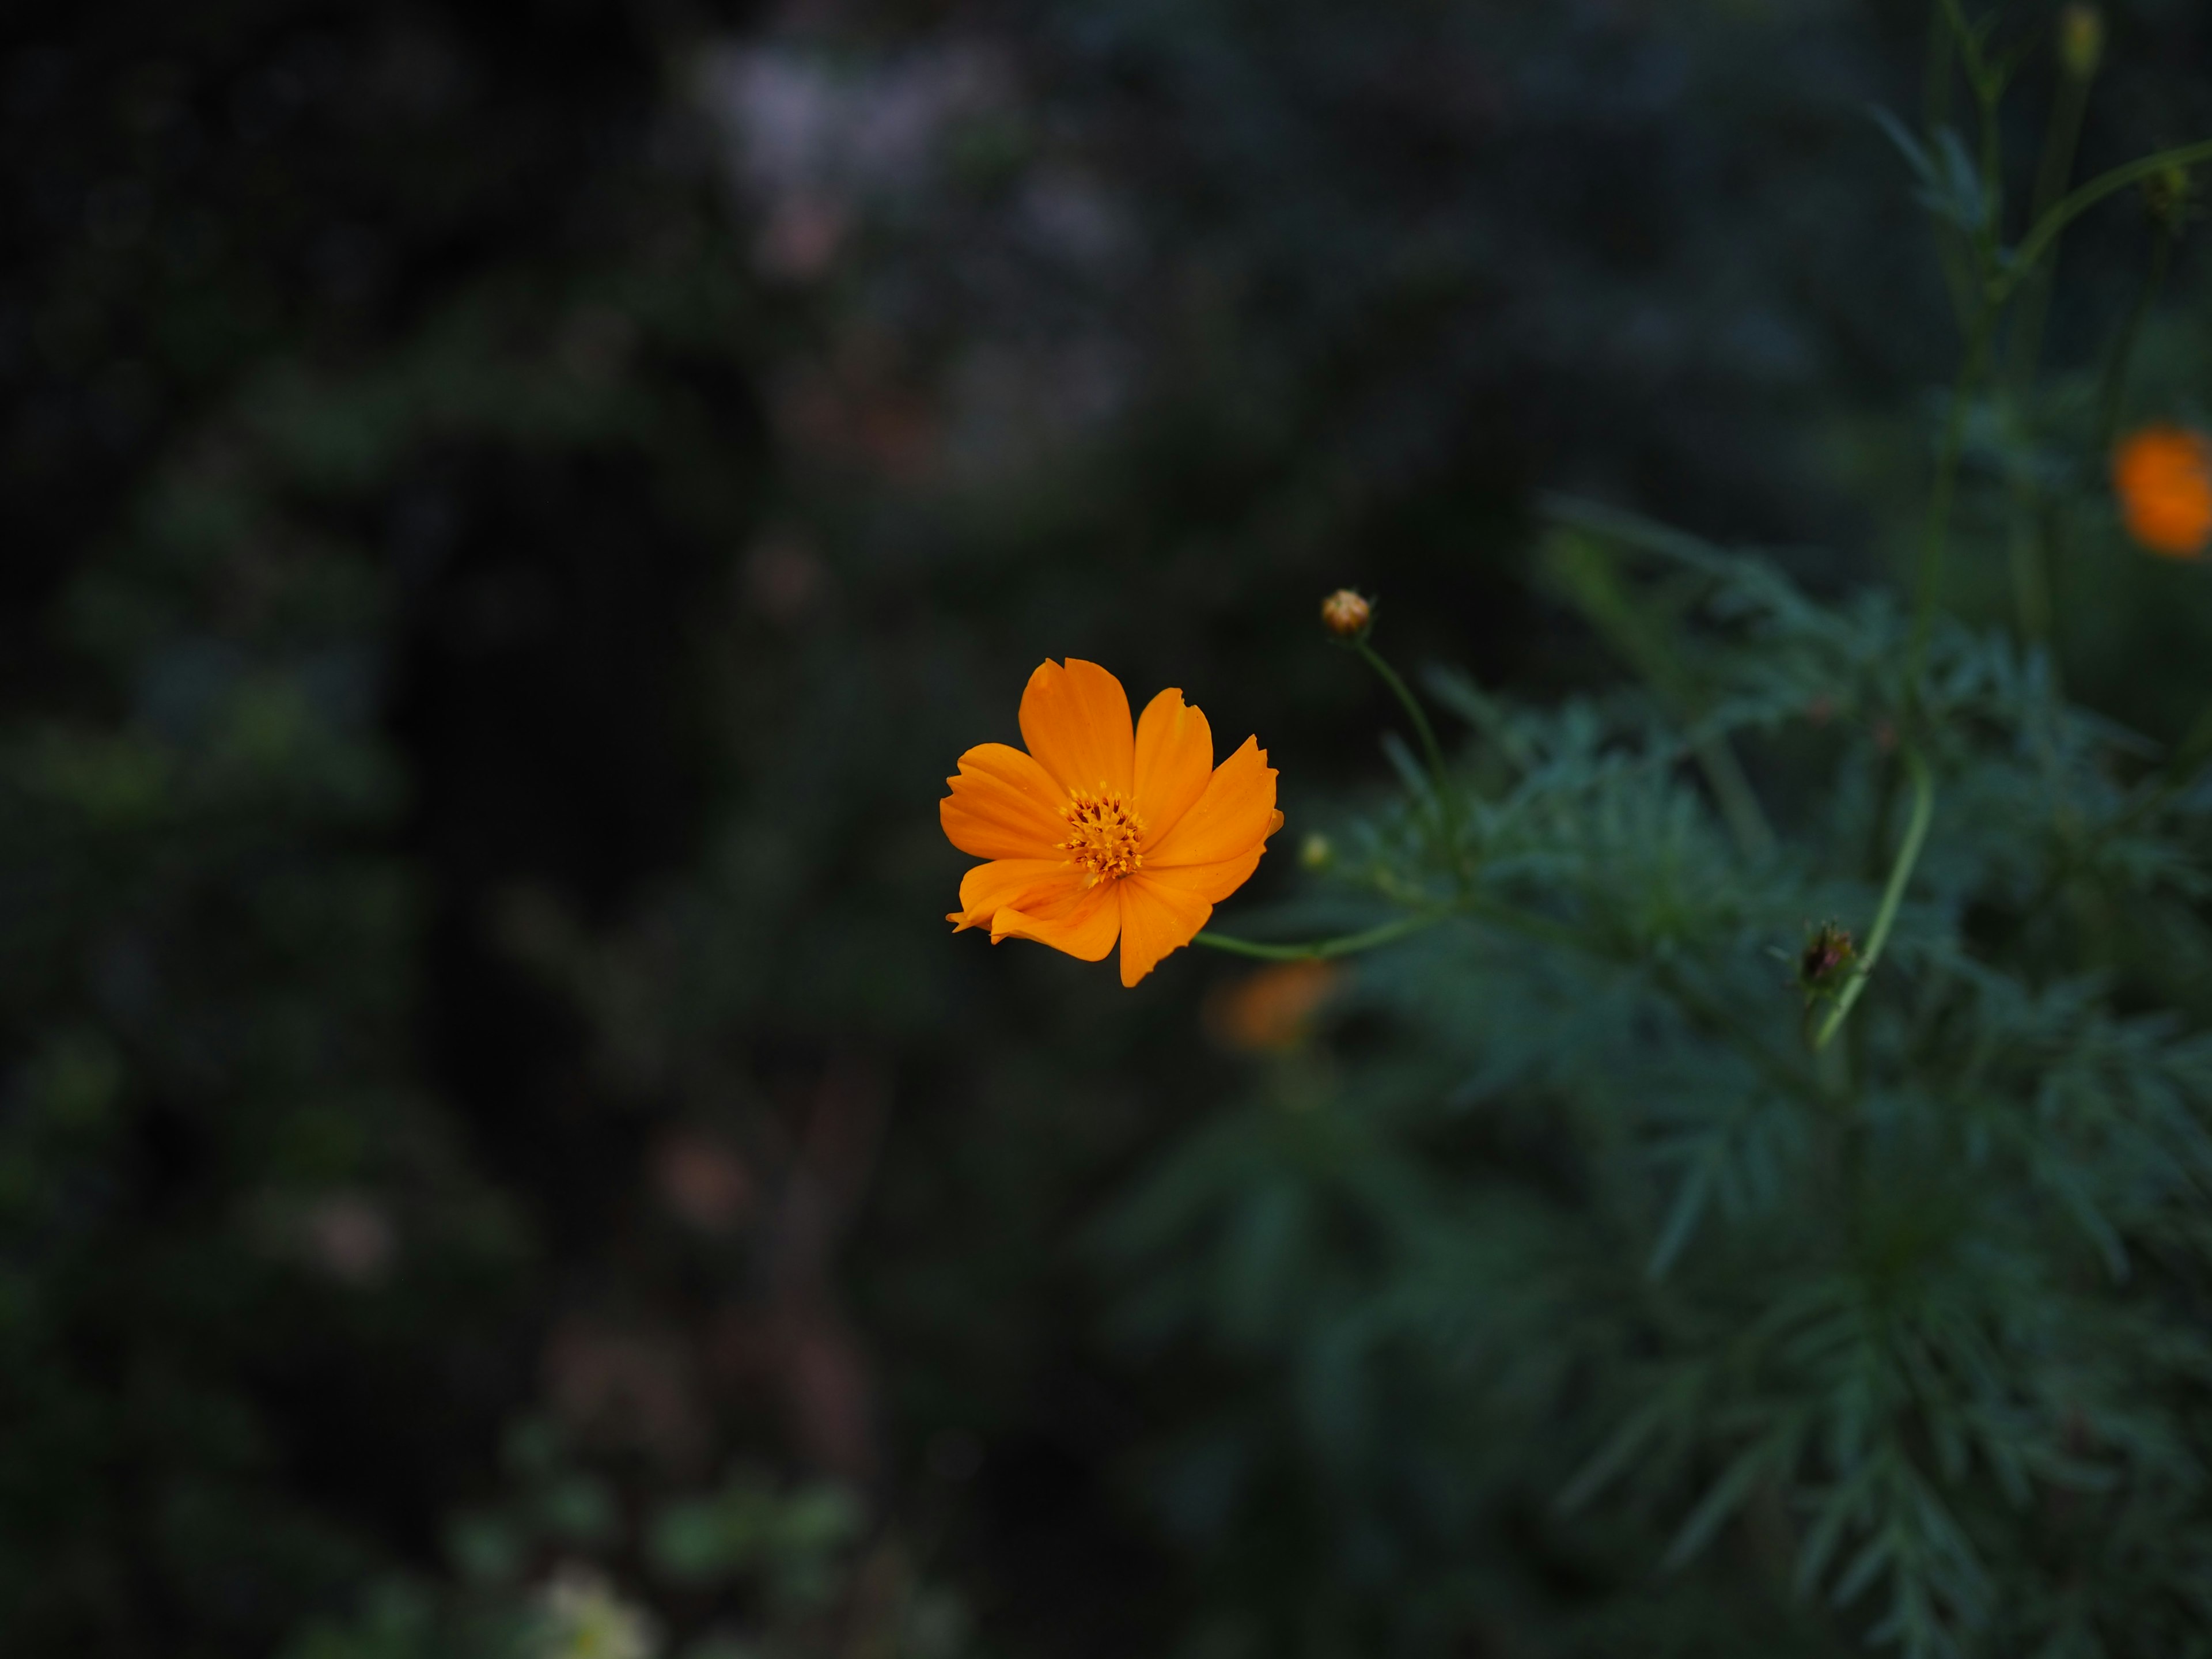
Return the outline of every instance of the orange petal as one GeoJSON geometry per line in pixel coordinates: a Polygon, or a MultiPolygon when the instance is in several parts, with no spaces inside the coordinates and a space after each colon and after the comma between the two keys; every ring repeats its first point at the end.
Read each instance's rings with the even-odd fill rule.
{"type": "Polygon", "coordinates": [[[1157,867],[1148,860],[1141,873],[1150,884],[1199,897],[1210,904],[1220,902],[1244,884],[1255,871],[1265,848],[1255,845],[1250,851],[1237,858],[1216,863],[1157,867]]]}
{"type": "Polygon", "coordinates": [[[1121,926],[1121,914],[1114,882],[1101,882],[1091,887],[1026,910],[1010,907],[1000,909],[991,921],[994,943],[1010,937],[1031,939],[1085,961],[1101,961],[1112,949],[1121,926]]]}
{"type": "Polygon", "coordinates": [[[1080,895],[1086,873],[1061,859],[1005,859],[975,866],[963,878],[960,891],[961,910],[948,915],[957,931],[992,923],[998,914],[1009,908],[1046,908],[1080,895]]]}
{"type": "Polygon", "coordinates": [[[1019,708],[1019,724],[1030,752],[1066,791],[1106,789],[1128,794],[1133,789],[1133,737],[1127,696],[1118,679],[1095,664],[1072,658],[1064,665],[1048,660],[1032,674],[1019,708]]]}
{"type": "Polygon", "coordinates": [[[1166,955],[1188,943],[1205,924],[1212,911],[1212,903],[1189,892],[1148,879],[1141,873],[1119,882],[1121,936],[1121,976],[1124,987],[1133,987],[1166,955]]]}
{"type": "Polygon", "coordinates": [[[1201,795],[1214,766],[1210,726],[1201,711],[1185,703],[1179,688],[1160,692],[1146,707],[1136,727],[1134,765],[1134,800],[1149,842],[1156,842],[1175,826],[1201,795]]]}
{"type": "Polygon", "coordinates": [[[988,744],[970,749],[959,759],[959,775],[946,780],[953,793],[940,801],[940,821],[949,840],[963,852],[985,859],[1030,859],[1061,856],[1058,847],[1068,830],[1059,810],[1066,794],[1030,756],[1004,744],[988,744]]]}
{"type": "Polygon", "coordinates": [[[1258,748],[1255,737],[1250,738],[1213,772],[1203,793],[1174,828],[1146,852],[1146,870],[1183,866],[1222,863],[1241,857],[1265,842],[1282,821],[1275,810],[1276,772],[1266,765],[1266,752],[1258,748]]]}

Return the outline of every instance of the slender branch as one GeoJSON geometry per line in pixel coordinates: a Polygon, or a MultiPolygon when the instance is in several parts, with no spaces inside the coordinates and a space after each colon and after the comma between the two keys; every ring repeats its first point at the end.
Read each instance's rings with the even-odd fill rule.
{"type": "Polygon", "coordinates": [[[2025,276],[2072,220],[2114,193],[2171,167],[2185,167],[2212,158],[2212,140],[2204,140],[2148,155],[2112,169],[2069,193],[2045,214],[2011,253],[2007,269],[1998,283],[2007,289],[2025,276]]]}
{"type": "MultiPolygon", "coordinates": [[[[1929,40],[1924,71],[1923,125],[1929,135],[1937,134],[1949,122],[1954,56],[1952,21],[1941,6],[1930,8],[1929,40]]],[[[1964,240],[1941,215],[1930,217],[1935,249],[1962,336],[1969,331],[1976,283],[1966,268],[1958,243],[1964,240]]]]}
{"type": "Polygon", "coordinates": [[[2033,486],[2015,476],[2011,492],[2011,518],[2008,542],[2008,562],[2020,637],[2028,645],[2048,648],[2051,634],[2051,583],[2042,537],[2042,517],[2033,486]]]}
{"type": "Polygon", "coordinates": [[[1932,818],[1935,793],[1932,775],[1917,751],[1907,749],[1904,754],[1913,787],[1912,811],[1870,932],[1861,965],[1844,987],[1813,1042],[1815,1052],[1825,1048],[1844,1023],[1881,957],[1926,838],[1932,818]]]}
{"type": "Polygon", "coordinates": [[[1974,323],[1965,360],[1953,390],[1934,481],[1918,575],[1906,679],[1909,694],[1915,696],[1930,635],[1941,587],[1957,477],[1963,450],[1966,416],[1972,394],[1987,359],[1996,319],[1996,306],[1985,301],[1974,323]]]}
{"type": "Polygon", "coordinates": [[[1425,713],[1404,681],[1364,637],[1355,641],[1355,648],[1395,695],[1414,726],[1432,774],[1437,779],[1440,797],[1444,765],[1441,747],[1425,713]]]}
{"type": "Polygon", "coordinates": [[[2169,267],[2172,238],[2164,220],[2154,223],[2152,256],[2144,280],[2114,342],[2100,393],[2101,450],[2108,454],[2115,440],[2133,358],[2142,323],[2158,297],[2169,267]]]}
{"type": "Polygon", "coordinates": [[[1978,94],[1986,77],[1987,71],[1982,52],[1981,34],[1968,22],[1958,0],[1941,0],[1940,10],[1949,25],[1957,43],[1963,50],[1963,60],[1968,81],[1978,94]]]}
{"type": "Polygon", "coordinates": [[[1954,64],[1954,42],[1951,19],[1941,6],[1931,9],[1929,15],[1929,35],[1923,70],[1923,117],[1925,128],[1931,133],[1939,130],[1949,119],[1954,64]]]}
{"type": "Polygon", "coordinates": [[[2002,238],[2003,204],[2002,149],[1997,94],[1992,90],[1980,93],[1978,99],[1981,130],[1980,185],[1982,195],[1982,223],[1978,240],[1980,245],[1980,263],[1986,266],[1991,262],[2002,238]]]}
{"type": "Polygon", "coordinates": [[[1283,944],[1254,941],[1204,930],[1194,937],[1193,943],[1231,954],[1272,961],[1323,960],[1359,953],[1395,941],[1425,929],[1443,920],[1443,913],[1407,917],[1363,932],[1317,941],[1283,944]]]}
{"type": "Polygon", "coordinates": [[[1363,635],[1352,641],[1353,647],[1393,692],[1407,714],[1419,739],[1429,768],[1441,817],[1443,836],[1452,869],[1458,873],[1460,866],[1457,810],[1441,746],[1425,710],[1404,681],[1363,635]]]}
{"type": "MultiPolygon", "coordinates": [[[[2039,222],[2061,197],[2070,180],[2094,74],[2094,64],[2085,75],[2067,70],[2060,75],[2057,98],[2046,133],[2031,202],[2030,223],[2039,222]]],[[[2023,400],[2030,390],[2039,367],[2054,276],[2057,240],[2054,237],[2049,262],[2028,278],[2012,335],[2015,384],[2023,400]]]]}

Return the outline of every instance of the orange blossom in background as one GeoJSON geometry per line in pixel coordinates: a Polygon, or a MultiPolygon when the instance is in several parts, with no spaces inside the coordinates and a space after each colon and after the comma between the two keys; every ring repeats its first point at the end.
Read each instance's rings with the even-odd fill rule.
{"type": "Polygon", "coordinates": [[[1210,995],[1206,1011],[1209,1029],[1224,1045],[1249,1054],[1292,1054],[1302,1048],[1311,1033],[1315,1015],[1340,982],[1342,972],[1332,963],[1319,959],[1270,963],[1210,995]]]}
{"type": "Polygon", "coordinates": [[[2153,552],[2176,558],[2200,557],[2212,539],[2212,441],[2200,433],[2172,425],[2145,427],[2127,436],[2116,452],[2113,466],[2114,484],[2128,532],[2138,543],[2153,552]]]}
{"type": "Polygon", "coordinates": [[[1018,717],[1028,753],[1003,744],[982,744],[963,755],[939,810],[943,828],[956,848],[988,861],[969,871],[961,884],[956,931],[988,925],[994,944],[1012,937],[1032,939],[1085,961],[1102,960],[1120,938],[1121,982],[1133,987],[1164,957],[1193,939],[1218,903],[1249,879],[1283,816],[1275,809],[1276,775],[1253,737],[1216,769],[1210,728],[1203,714],[1171,688],[1152,699],[1133,731],[1127,699],[1119,680],[1094,663],[1074,659],[1042,664],[1028,682],[1018,717]]]}

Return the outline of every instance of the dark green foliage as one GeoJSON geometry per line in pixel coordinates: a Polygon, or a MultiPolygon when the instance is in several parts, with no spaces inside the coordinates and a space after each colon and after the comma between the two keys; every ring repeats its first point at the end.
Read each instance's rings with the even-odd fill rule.
{"type": "MultiPolygon", "coordinates": [[[[677,1656],[1640,1653],[2192,1653],[2206,1632],[2204,790],[2185,733],[2211,682],[2203,584],[2116,543],[2102,476],[2110,335],[2141,290],[2142,213],[2117,200],[2070,238],[2048,326],[2049,392],[1972,401],[1946,623],[1916,690],[1907,617],[1874,578],[1912,559],[1927,425],[1890,412],[1951,337],[1910,204],[1926,188],[1971,232],[1984,185],[1939,136],[1917,181],[1863,106],[1918,111],[1919,7],[1131,4],[742,15],[611,6],[318,4],[58,10],[5,68],[9,247],[0,290],[11,537],[0,637],[0,1628],[9,1653],[438,1659],[574,1652],[593,1619],[677,1656]],[[1229,965],[1178,955],[1134,994],[1044,951],[944,936],[960,868],[928,805],[963,746],[1008,736],[1023,676],[1070,652],[1188,692],[1226,738],[1256,729],[1281,767],[1291,827],[1235,910],[1338,924],[1433,922],[1341,983],[1318,1040],[1256,1058],[1203,1035],[1229,965]],[[711,70],[737,46],[786,97],[833,86],[841,137],[953,88],[951,114],[867,179],[795,175],[845,216],[817,265],[769,252],[786,201],[742,153],[711,70]],[[1380,592],[1385,648],[1471,670],[1416,677],[1455,731],[1448,794],[1393,740],[1403,799],[1360,795],[1376,712],[1353,660],[1312,645],[1314,600],[1343,580],[1380,592]],[[1858,954],[1913,801],[1909,750],[1933,770],[1935,825],[1868,992],[1820,1059],[1805,1044],[1851,981],[1798,982],[1808,940],[1832,919],[1858,954]],[[1745,556],[1535,490],[1567,484],[1706,528],[1832,549],[1745,556]],[[2024,522],[2048,556],[2048,651],[2003,639],[2024,522]],[[1335,874],[1299,900],[1292,849],[1326,821],[1335,874]]],[[[2092,168],[2204,128],[2202,18],[2149,3],[2119,12],[2083,143],[2092,168]]],[[[2145,307],[2124,416],[2202,414],[2188,242],[2145,307]]]]}
{"type": "Polygon", "coordinates": [[[34,1647],[134,1652],[161,1627],[269,1628],[303,1595],[332,1594],[360,1571],[364,1544],[345,1521],[287,1486],[349,1468],[345,1449],[318,1441],[351,1410],[404,1425],[436,1418],[441,1383],[421,1372],[415,1334],[482,1305],[514,1248],[504,1216],[462,1173],[450,1126],[426,1109],[407,1067],[407,994],[417,904],[406,870],[378,845],[399,807],[401,783],[373,728],[375,667],[360,638],[376,606],[368,573],[331,558],[245,568],[219,491],[179,483],[139,568],[84,583],[73,609],[90,656],[131,666],[114,690],[120,718],[76,713],[18,726],[5,745],[5,991],[9,1027],[25,1057],[9,1087],[3,1128],[7,1177],[6,1469],[0,1617],[34,1647]],[[288,1401],[275,1420],[255,1407],[256,1395],[288,1401]],[[208,630],[204,605],[235,619],[208,630]]]}
{"type": "MultiPolygon", "coordinates": [[[[1335,1565],[1286,1615],[1322,1631],[1360,1564],[1417,1607],[1442,1544],[1504,1527],[1517,1555],[1570,1549],[1585,1587],[1540,1621],[1561,1651],[1601,1651],[1585,1574],[1630,1597],[1655,1562],[1778,1606],[1805,1595],[1795,1638],[1771,1630],[1745,1650],[1822,1652],[1826,1620],[1912,1651],[2181,1652],[2207,1617],[2205,1200],[2212,1173],[2212,1045],[2098,963],[2097,938],[2148,932],[2196,958],[2207,943],[2192,913],[2212,793],[2144,772],[2139,747],[2055,696],[2046,672],[2002,640],[1943,632],[1920,712],[1936,760],[1937,830],[1884,967],[1839,1048],[1809,1054],[1798,999],[1774,959],[1816,915],[1869,915],[1897,823],[1904,629],[1887,605],[1818,606],[1760,562],[1726,558],[1623,526],[1697,580],[1700,677],[1720,710],[1693,733],[1639,696],[1531,711],[1441,680],[1438,695],[1480,721],[1455,776],[1461,839],[1447,845],[1424,795],[1339,836],[1345,880],[1437,925],[1362,967],[1344,1009],[1364,1034],[1330,1104],[1256,1102],[1188,1147],[1109,1235],[1158,1282],[1127,1314],[1133,1335],[1200,1341],[1285,1385],[1280,1419],[1211,1433],[1186,1454],[1171,1510],[1204,1534],[1266,1498],[1266,1459],[1293,1454],[1311,1470],[1316,1549],[1335,1565]],[[1686,768],[1698,744],[1733,738],[1827,779],[1771,853],[1747,854],[1686,768]]],[[[1469,1609],[1506,1620],[1479,1575],[1461,1589],[1469,1609]]]]}
{"type": "MultiPolygon", "coordinates": [[[[10,1056],[0,1112],[1,1183],[0,1620],[11,1651],[115,1655],[268,1652],[313,1609],[351,1607],[369,1576],[425,1547],[487,1462],[484,1448],[514,1405],[532,1236],[526,1206],[485,1181],[468,1124],[424,1078],[425,944],[443,896],[407,847],[419,788],[389,729],[416,527],[441,460],[461,451],[575,457],[665,433],[598,374],[609,356],[559,348],[612,303],[631,308],[617,344],[714,329],[638,260],[580,211],[558,255],[490,216],[552,204],[578,179],[553,128],[599,133],[606,192],[638,182],[636,88],[562,101],[522,68],[504,73],[452,19],[246,7],[203,21],[168,14],[75,19],[9,58],[13,222],[36,257],[10,263],[11,678],[18,694],[0,744],[0,1024],[10,1056]],[[445,155],[437,192],[394,191],[422,149],[445,155]],[[496,157],[495,132],[536,167],[496,157]]],[[[682,225],[684,192],[661,180],[660,221],[682,225]]],[[[652,206],[632,189],[629,231],[652,206]]]]}
{"type": "MultiPolygon", "coordinates": [[[[2145,763],[2145,746],[2056,695],[2047,665],[2003,639],[1942,629],[1916,700],[1902,618],[1878,597],[1840,609],[1813,603],[1762,561],[1727,557],[1635,521],[1565,507],[1645,556],[1695,623],[1694,676],[1714,713],[1686,728],[1650,696],[1521,708],[1445,676],[1435,689],[1478,732],[1453,773],[1455,840],[1429,788],[1338,835],[1344,880],[1434,927],[1363,966],[1343,1008],[1365,1031],[1329,1104],[1260,1100],[1188,1147],[1108,1235],[1115,1256],[1148,1264],[1158,1286],[1128,1306],[1131,1334],[1200,1342],[1287,1385],[1279,1420],[1200,1440],[1167,1489],[1185,1524],[1217,1533],[1266,1494],[1265,1460],[1290,1455],[1312,1471],[1313,1548],[1334,1566],[1288,1617],[1324,1632],[1361,1565],[1406,1601],[1366,1641],[1419,1628],[1443,1549],[1496,1528],[1531,1570],[1565,1548],[1583,1582],[1555,1610],[1504,1613],[1480,1577],[1461,1588],[1466,1612],[1549,1632],[1556,1651],[1606,1651],[1611,1595],[1640,1601],[1655,1564],[1738,1606],[1799,1608],[1744,1650],[1822,1652],[1834,1631],[1911,1652],[2195,1652],[2211,1616],[2212,1537],[2203,1497],[2212,1354],[2203,1331],[2212,1169],[2212,1044],[2106,945],[2136,937],[2194,963],[2211,944],[2197,914],[2212,788],[2145,763]],[[1899,726],[1910,720],[1936,771],[1936,831],[1875,984],[1837,1047],[1811,1053],[1812,1018],[1778,964],[1815,915],[1870,915],[1904,815],[1899,726]],[[1693,773],[1696,756],[1736,740],[1781,772],[1817,777],[1771,849],[1742,847],[1693,773]]],[[[1360,1641],[1355,1623],[1306,1650],[1360,1641]]]]}
{"type": "MultiPolygon", "coordinates": [[[[2001,370],[1980,345],[1939,420],[1938,492],[1916,617],[1879,593],[1818,601],[1764,556],[1735,557],[1625,514],[1559,501],[1540,568],[1643,684],[1539,709],[1443,673],[1430,686],[1473,730],[1461,758],[1436,772],[1390,744],[1404,799],[1332,832],[1347,933],[1397,917],[1423,932],[1366,962],[1340,997],[1341,1074],[1285,1076],[1191,1142],[1101,1236],[1139,1351],[1196,1361],[1218,1389],[1159,1486],[1166,1515],[1212,1555],[1224,1651],[1430,1651],[1455,1627],[1516,1651],[1832,1652],[1867,1641],[1916,1654],[2199,1652],[2212,1644],[2203,1211],[2212,1176],[2212,1050],[2203,1036],[2205,786],[2194,738],[2170,755],[2068,702],[2045,650],[1942,619],[1942,552],[1955,469],[1971,463],[1957,558],[1978,587],[2009,557],[2021,632],[2049,637],[2038,585],[2055,566],[2076,582],[2126,556],[2107,533],[2089,374],[2032,398],[2034,337],[2020,325],[2001,370]],[[1309,1566],[1294,1600],[1252,1572],[1259,1538],[1309,1566]]],[[[1996,125],[1978,152],[1940,125],[1928,144],[1889,121],[1966,284],[1963,327],[2024,285],[2000,248],[2022,216],[1996,208],[1996,125]]],[[[1936,33],[1996,108],[2004,34],[1968,39],[1955,17],[1936,33]]],[[[2101,368],[2108,423],[2130,366],[2126,332],[2101,368]]]]}

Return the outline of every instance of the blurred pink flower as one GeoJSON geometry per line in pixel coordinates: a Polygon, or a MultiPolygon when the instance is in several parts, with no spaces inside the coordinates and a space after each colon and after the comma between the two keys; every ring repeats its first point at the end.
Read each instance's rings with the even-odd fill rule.
{"type": "Polygon", "coordinates": [[[298,1218],[298,1237],[302,1251],[310,1263],[331,1278],[356,1287],[373,1285],[384,1279],[397,1252],[397,1231],[385,1208],[363,1193],[338,1191],[310,1203],[298,1218]]]}

